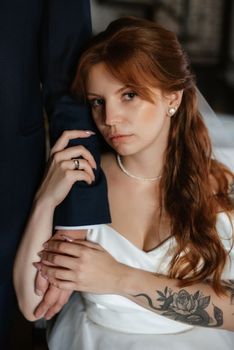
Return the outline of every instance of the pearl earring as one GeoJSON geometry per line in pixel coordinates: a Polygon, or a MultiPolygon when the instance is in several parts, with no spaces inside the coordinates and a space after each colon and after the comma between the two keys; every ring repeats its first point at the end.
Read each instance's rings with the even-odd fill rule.
{"type": "Polygon", "coordinates": [[[168,111],[169,116],[171,117],[175,114],[176,110],[176,107],[170,107],[168,111]]]}

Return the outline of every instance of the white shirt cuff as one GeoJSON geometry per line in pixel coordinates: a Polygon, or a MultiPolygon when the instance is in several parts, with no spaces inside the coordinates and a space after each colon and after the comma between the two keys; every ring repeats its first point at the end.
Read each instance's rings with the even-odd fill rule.
{"type": "Polygon", "coordinates": [[[77,230],[90,229],[96,226],[99,226],[97,225],[86,225],[84,226],[55,226],[55,229],[58,230],[77,230]]]}

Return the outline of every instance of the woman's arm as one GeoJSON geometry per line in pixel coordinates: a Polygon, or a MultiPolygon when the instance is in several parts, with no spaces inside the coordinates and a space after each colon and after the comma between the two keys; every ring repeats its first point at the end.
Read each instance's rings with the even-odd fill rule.
{"type": "Polygon", "coordinates": [[[102,294],[118,294],[126,297],[145,308],[164,316],[177,321],[192,325],[207,327],[216,327],[234,331],[234,304],[233,300],[234,286],[233,281],[225,281],[227,293],[227,295],[218,296],[207,282],[198,283],[187,287],[179,287],[178,280],[127,266],[118,262],[107,252],[100,245],[89,242],[68,242],[50,241],[42,255],[42,259],[43,263],[38,266],[48,278],[50,282],[60,288],[102,294]],[[48,262],[53,264],[53,266],[47,266],[48,262]]]}
{"type": "Polygon", "coordinates": [[[234,281],[231,280],[223,282],[226,288],[227,294],[218,296],[214,291],[210,284],[205,282],[197,283],[191,286],[183,287],[179,287],[178,280],[165,277],[161,275],[156,275],[152,273],[130,268],[128,272],[123,275],[123,290],[122,294],[131,300],[144,307],[165,317],[188,324],[198,326],[218,328],[234,331],[234,303],[233,299],[234,289],[234,281]]]}
{"type": "Polygon", "coordinates": [[[14,264],[14,283],[19,305],[22,312],[27,319],[31,320],[35,320],[34,311],[36,307],[43,298],[37,295],[34,290],[34,282],[37,270],[32,263],[39,261],[38,253],[43,249],[43,243],[51,237],[52,233],[53,214],[55,209],[67,195],[75,182],[80,181],[84,181],[90,185],[94,180],[94,175],[93,170],[96,166],[95,160],[89,151],[82,146],[78,146],[66,148],[69,141],[74,138],[85,138],[89,137],[94,133],[89,131],[74,130],[65,132],[57,141],[51,151],[51,161],[46,175],[36,195],[31,214],[22,239],[14,264]],[[75,169],[73,158],[79,158],[79,169],[75,169]]]}
{"type": "Polygon", "coordinates": [[[33,313],[36,307],[42,299],[43,297],[36,294],[34,287],[34,282],[37,270],[32,263],[41,260],[37,254],[43,249],[43,243],[51,237],[52,233],[52,227],[54,208],[48,201],[39,199],[34,202],[32,212],[26,228],[15,260],[13,276],[15,289],[20,310],[28,320],[34,321],[36,318],[33,313]]]}

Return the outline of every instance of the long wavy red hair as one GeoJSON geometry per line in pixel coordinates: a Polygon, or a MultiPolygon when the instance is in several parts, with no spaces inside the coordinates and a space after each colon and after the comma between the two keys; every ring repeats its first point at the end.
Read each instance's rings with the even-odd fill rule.
{"type": "Polygon", "coordinates": [[[85,98],[85,86],[90,67],[103,61],[110,73],[125,85],[133,88],[140,96],[152,102],[153,98],[150,87],[158,87],[166,92],[170,92],[183,90],[183,96],[181,104],[171,121],[167,148],[165,152],[163,175],[160,183],[161,195],[161,205],[166,214],[170,219],[172,232],[177,242],[177,248],[171,263],[169,274],[171,278],[179,278],[181,286],[188,285],[212,278],[212,286],[217,293],[224,292],[221,282],[221,275],[227,258],[227,254],[223,246],[216,229],[216,221],[218,211],[232,212],[234,208],[229,196],[230,181],[234,179],[233,174],[223,165],[211,157],[211,142],[205,125],[197,108],[196,89],[193,75],[186,55],[178,41],[175,34],[150,21],[129,17],[116,20],[109,25],[106,30],[93,38],[81,57],[72,86],[72,91],[76,96],[85,98]]]}

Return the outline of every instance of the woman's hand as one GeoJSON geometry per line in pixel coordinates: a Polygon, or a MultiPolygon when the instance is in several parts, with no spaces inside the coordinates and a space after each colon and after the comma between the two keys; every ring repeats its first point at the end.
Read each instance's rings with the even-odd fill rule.
{"type": "Polygon", "coordinates": [[[42,300],[37,306],[34,312],[35,317],[38,319],[42,317],[43,317],[47,320],[51,319],[54,315],[61,311],[63,307],[68,301],[73,291],[69,290],[63,290],[58,288],[51,284],[49,284],[49,286],[44,295],[42,300]]]}
{"type": "Polygon", "coordinates": [[[118,262],[106,251],[100,246],[101,245],[86,241],[74,240],[67,238],[70,242],[65,242],[52,240],[47,242],[45,246],[45,250],[41,254],[42,263],[35,264],[44,277],[48,279],[49,282],[59,288],[64,289],[74,290],[99,294],[106,294],[108,293],[121,294],[121,279],[124,273],[125,265],[118,262]]]}
{"type": "Polygon", "coordinates": [[[87,138],[94,134],[92,131],[71,130],[73,131],[64,131],[61,137],[57,141],[51,151],[48,170],[44,179],[36,195],[36,200],[39,198],[47,198],[53,206],[57,206],[66,196],[75,182],[78,181],[84,181],[88,184],[91,184],[95,179],[93,169],[96,169],[96,164],[92,155],[86,148],[81,145],[65,148],[68,144],[69,140],[76,138],[87,138]],[[76,169],[75,159],[78,159],[79,169],[76,169]]]}
{"type": "MultiPolygon", "coordinates": [[[[39,270],[35,279],[35,292],[37,295],[44,296],[40,303],[35,309],[34,314],[37,319],[43,317],[47,320],[51,318],[62,309],[62,308],[67,302],[69,298],[73,291],[69,290],[64,290],[60,289],[49,283],[47,279],[43,278],[39,270]]],[[[86,230],[58,230],[50,240],[57,240],[64,241],[64,234],[69,235],[69,237],[77,239],[85,239],[86,235],[86,230]]]]}

